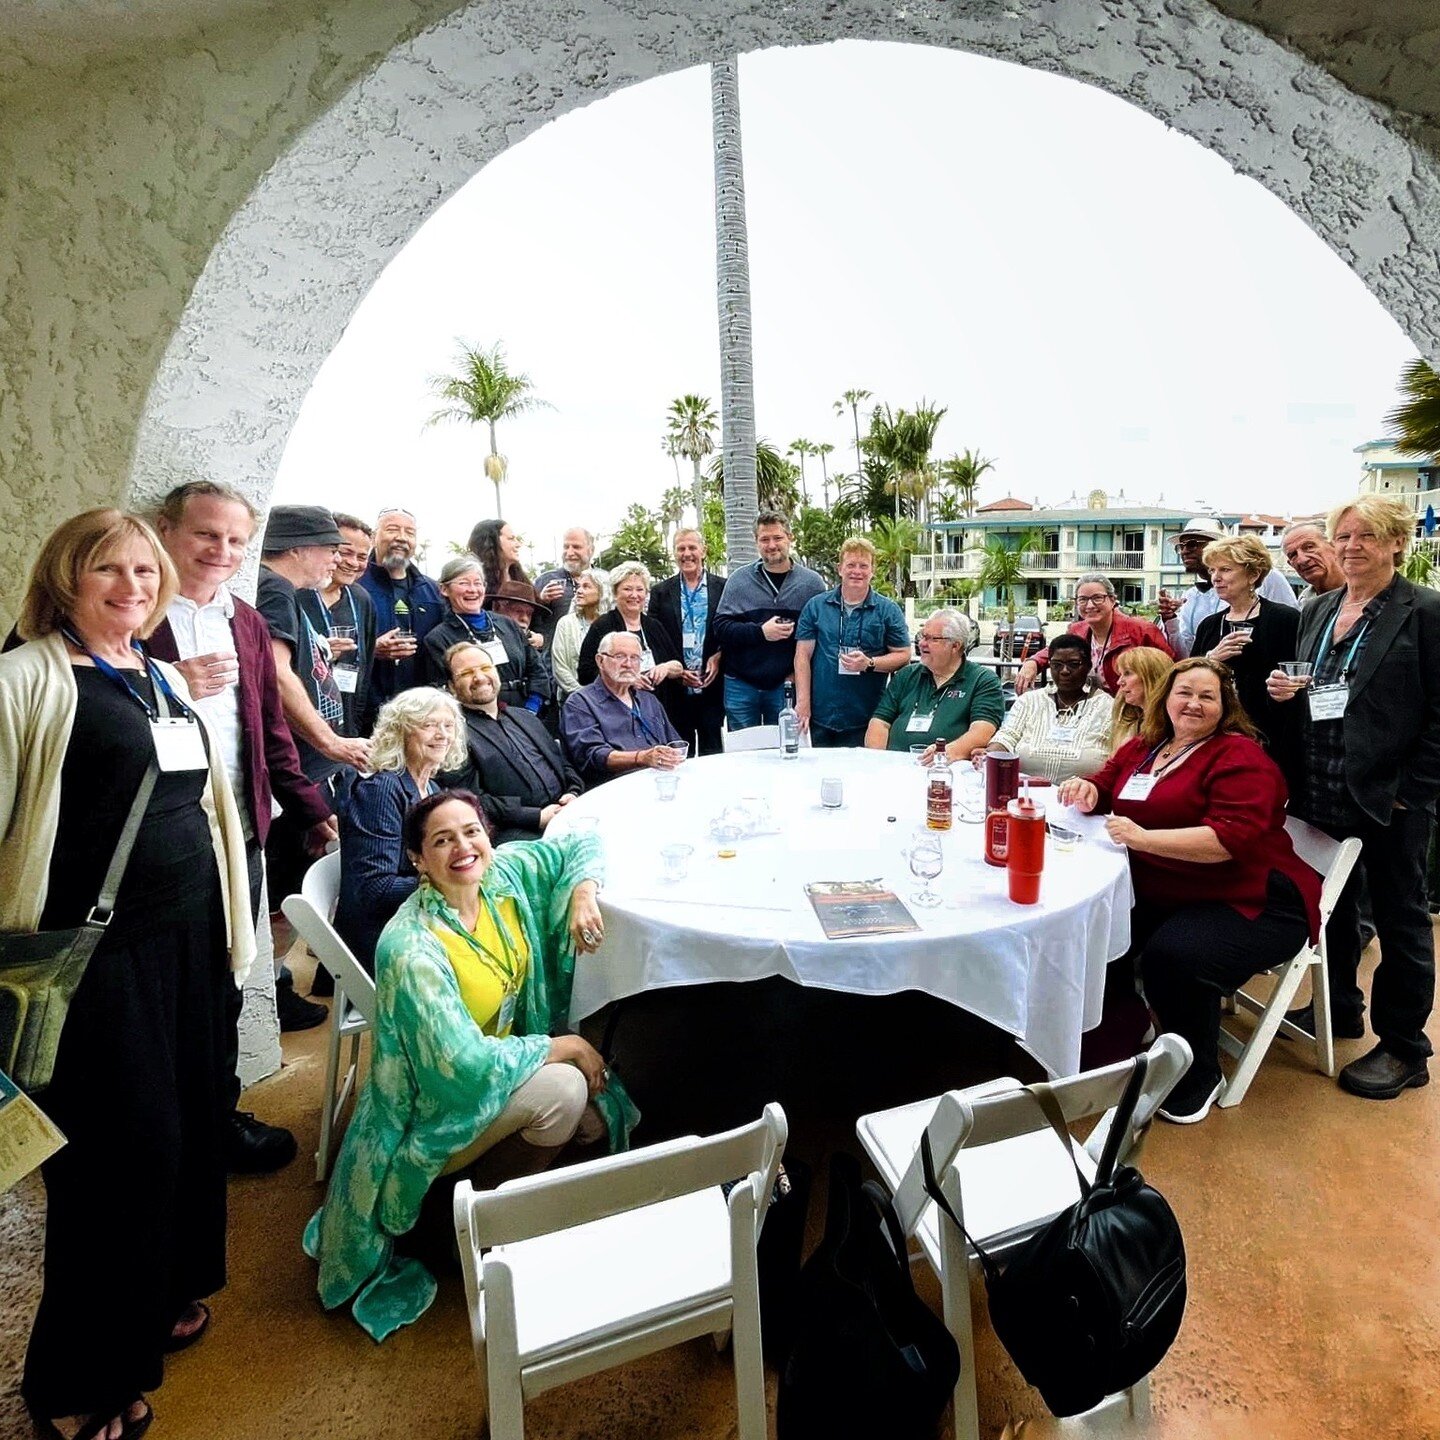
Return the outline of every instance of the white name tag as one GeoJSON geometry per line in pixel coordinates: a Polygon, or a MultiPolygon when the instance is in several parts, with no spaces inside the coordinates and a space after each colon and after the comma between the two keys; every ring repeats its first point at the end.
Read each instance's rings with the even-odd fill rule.
{"type": "Polygon", "coordinates": [[[914,712],[909,718],[906,725],[906,733],[927,733],[931,730],[934,719],[934,712],[922,713],[914,712]]]}
{"type": "Polygon", "coordinates": [[[683,632],[682,637],[682,648],[688,651],[701,648],[701,642],[698,633],[691,630],[683,632]]]}
{"type": "Polygon", "coordinates": [[[1121,800],[1142,802],[1148,799],[1157,777],[1149,773],[1134,773],[1127,781],[1118,796],[1121,800]]]}
{"type": "Polygon", "coordinates": [[[655,668],[653,653],[650,649],[646,648],[641,651],[640,658],[640,674],[645,675],[655,668]]]}
{"type": "Polygon", "coordinates": [[[1348,685],[1343,682],[1311,688],[1308,692],[1309,713],[1312,721],[1328,721],[1343,718],[1348,701],[1348,685]]]}
{"type": "Polygon", "coordinates": [[[844,663],[843,656],[846,652],[842,652],[841,656],[837,662],[837,667],[839,675],[847,675],[854,676],[868,672],[861,670],[859,671],[847,669],[844,663]]]}
{"type": "Polygon", "coordinates": [[[481,648],[490,658],[497,669],[509,662],[509,657],[502,640],[492,639],[481,643],[481,648]]]}
{"type": "Polygon", "coordinates": [[[338,690],[343,694],[352,694],[357,693],[359,672],[357,667],[341,664],[335,667],[332,673],[338,690]]]}
{"type": "Polygon", "coordinates": [[[199,723],[180,717],[162,717],[150,722],[158,769],[166,773],[200,770],[209,767],[199,723]]]}
{"type": "Polygon", "coordinates": [[[1050,742],[1058,744],[1073,744],[1076,740],[1079,728],[1074,725],[1057,725],[1050,727],[1048,738],[1050,742]]]}
{"type": "Polygon", "coordinates": [[[508,1036],[513,1026],[517,999],[516,993],[512,991],[507,991],[502,1000],[495,1024],[495,1033],[498,1038],[508,1036]]]}

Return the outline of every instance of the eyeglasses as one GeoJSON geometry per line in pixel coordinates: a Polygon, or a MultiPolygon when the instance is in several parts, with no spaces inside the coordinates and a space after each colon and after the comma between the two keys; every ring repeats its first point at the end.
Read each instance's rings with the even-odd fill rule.
{"type": "Polygon", "coordinates": [[[1085,607],[1103,605],[1111,602],[1115,598],[1108,595],[1089,595],[1085,596],[1076,596],[1076,606],[1085,607]]]}

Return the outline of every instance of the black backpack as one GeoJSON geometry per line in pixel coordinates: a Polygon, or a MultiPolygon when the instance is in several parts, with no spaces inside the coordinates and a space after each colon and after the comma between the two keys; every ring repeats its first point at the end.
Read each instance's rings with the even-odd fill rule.
{"type": "MultiPolygon", "coordinates": [[[[984,1266],[992,1325],[1025,1380],[1038,1389],[1053,1415],[1064,1417],[1091,1409],[1105,1397],[1133,1386],[1157,1367],[1178,1334],[1186,1302],[1186,1259],[1180,1226],[1167,1202],[1133,1167],[1114,1165],[1144,1082],[1148,1058],[1141,1054],[1119,1105],[1092,1184],[1076,1167],[1082,1197],[1000,1263],[966,1236],[984,1266]]],[[[1029,1088],[1075,1161],[1065,1118],[1049,1086],[1037,1085],[1029,1088]]],[[[953,1221],[957,1217],[936,1181],[927,1134],[921,1147],[927,1192],[953,1221]]]]}
{"type": "Polygon", "coordinates": [[[859,1163],[847,1154],[832,1155],[824,1239],[801,1269],[796,1312],[796,1337],[779,1379],[776,1421],[778,1440],[930,1440],[958,1378],[960,1366],[957,1346],[940,1318],[914,1293],[905,1237],[889,1197],[874,1181],[861,1185],[859,1163]]]}

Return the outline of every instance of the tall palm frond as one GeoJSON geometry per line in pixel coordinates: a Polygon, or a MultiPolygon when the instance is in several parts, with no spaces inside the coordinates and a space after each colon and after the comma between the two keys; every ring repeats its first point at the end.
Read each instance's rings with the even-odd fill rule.
{"type": "Polygon", "coordinates": [[[1402,372],[1399,388],[1406,400],[1386,416],[1386,422],[1396,433],[1396,447],[1401,453],[1429,457],[1440,457],[1440,375],[1424,359],[1418,358],[1409,363],[1402,372]]]}

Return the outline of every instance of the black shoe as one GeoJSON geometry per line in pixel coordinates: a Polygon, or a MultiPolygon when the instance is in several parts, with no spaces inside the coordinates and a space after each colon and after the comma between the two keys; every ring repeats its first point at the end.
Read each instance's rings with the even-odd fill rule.
{"type": "Polygon", "coordinates": [[[1223,1080],[1212,1072],[1196,1074],[1193,1070],[1181,1077],[1156,1113],[1163,1119],[1175,1124],[1187,1125],[1197,1123],[1205,1119],[1222,1090],[1223,1080]]]}
{"type": "Polygon", "coordinates": [[[260,1174],[273,1172],[289,1164],[297,1155],[296,1139],[287,1129],[268,1125],[258,1120],[253,1113],[236,1111],[228,1119],[226,1140],[227,1167],[231,1174],[260,1174]]]}
{"type": "Polygon", "coordinates": [[[1362,1098],[1379,1100],[1396,1098],[1404,1089],[1423,1087],[1429,1080],[1427,1059],[1409,1060],[1393,1054],[1382,1041],[1365,1055],[1342,1068],[1337,1079],[1341,1088],[1362,1098]]]}
{"type": "Polygon", "coordinates": [[[321,965],[317,965],[311,985],[310,996],[315,997],[333,997],[335,989],[334,979],[330,972],[321,965]]]}
{"type": "Polygon", "coordinates": [[[329,1014],[327,1007],[301,997],[290,986],[276,985],[276,1006],[281,1032],[292,1032],[308,1030],[324,1023],[329,1014]]]}
{"type": "MultiPolygon", "coordinates": [[[[1349,1018],[1336,1016],[1332,1012],[1332,1038],[1339,1040],[1352,1040],[1363,1039],[1365,1035],[1364,1021],[1362,1017],[1349,1018]]],[[[1284,1019],[1313,1038],[1315,1034],[1313,1003],[1286,1013],[1284,1019]]]]}

